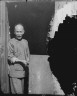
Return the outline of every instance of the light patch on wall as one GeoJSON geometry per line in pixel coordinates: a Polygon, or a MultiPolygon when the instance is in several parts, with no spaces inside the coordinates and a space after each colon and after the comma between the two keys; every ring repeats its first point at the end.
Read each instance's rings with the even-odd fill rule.
{"type": "Polygon", "coordinates": [[[69,17],[73,17],[73,15],[77,15],[77,1],[73,1],[75,2],[70,2],[65,4],[61,9],[57,10],[54,16],[54,17],[50,22],[50,27],[49,36],[50,38],[54,38],[55,34],[55,32],[59,31],[58,30],[59,24],[62,23],[64,22],[62,21],[64,21],[66,16],[68,15],[69,17]]]}
{"type": "Polygon", "coordinates": [[[17,8],[17,5],[13,6],[16,8],[17,8]]]}
{"type": "Polygon", "coordinates": [[[52,74],[53,81],[55,90],[55,94],[60,95],[65,95],[65,94],[61,88],[61,87],[56,77],[52,74]]]}

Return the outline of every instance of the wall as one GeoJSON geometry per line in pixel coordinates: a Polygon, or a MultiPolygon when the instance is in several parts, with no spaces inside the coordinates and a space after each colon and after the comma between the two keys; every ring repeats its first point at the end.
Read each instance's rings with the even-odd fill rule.
{"type": "Polygon", "coordinates": [[[47,54],[46,51],[47,50],[46,45],[46,41],[47,33],[49,30],[49,26],[50,28],[49,24],[50,20],[51,20],[54,13],[55,3],[50,1],[48,1],[44,2],[46,1],[39,2],[41,1],[37,2],[33,1],[34,2],[20,3],[9,3],[7,4],[9,16],[9,21],[11,36],[13,39],[14,35],[14,25],[17,23],[22,23],[24,25],[26,33],[25,32],[24,38],[28,40],[29,44],[29,46],[31,54],[36,54],[45,55],[47,54]]]}

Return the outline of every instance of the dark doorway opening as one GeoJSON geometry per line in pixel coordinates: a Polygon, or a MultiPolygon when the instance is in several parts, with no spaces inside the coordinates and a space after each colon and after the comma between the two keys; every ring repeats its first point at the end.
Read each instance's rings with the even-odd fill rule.
{"type": "Polygon", "coordinates": [[[24,25],[26,33],[24,33],[26,34],[22,37],[28,40],[29,44],[30,52],[31,54],[42,55],[47,55],[46,49],[47,50],[46,46],[46,42],[47,34],[49,30],[49,24],[52,17],[54,13],[55,4],[56,3],[50,0],[44,1],[38,1],[38,2],[35,0],[36,1],[26,2],[28,3],[24,2],[13,2],[7,3],[8,13],[9,21],[11,36],[12,39],[14,36],[14,25],[18,23],[22,23],[24,25]]]}

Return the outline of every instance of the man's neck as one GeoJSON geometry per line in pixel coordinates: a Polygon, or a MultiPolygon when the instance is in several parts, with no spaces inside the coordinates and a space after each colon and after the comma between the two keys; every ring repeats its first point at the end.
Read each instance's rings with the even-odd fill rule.
{"type": "Polygon", "coordinates": [[[20,39],[16,38],[14,38],[18,41],[22,41],[23,38],[20,39]]]}

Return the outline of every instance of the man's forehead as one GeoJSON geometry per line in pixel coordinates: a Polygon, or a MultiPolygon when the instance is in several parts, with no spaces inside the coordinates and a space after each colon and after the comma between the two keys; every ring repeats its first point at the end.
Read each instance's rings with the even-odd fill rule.
{"type": "Polygon", "coordinates": [[[15,30],[23,30],[24,29],[22,25],[16,25],[15,28],[15,30]]]}

